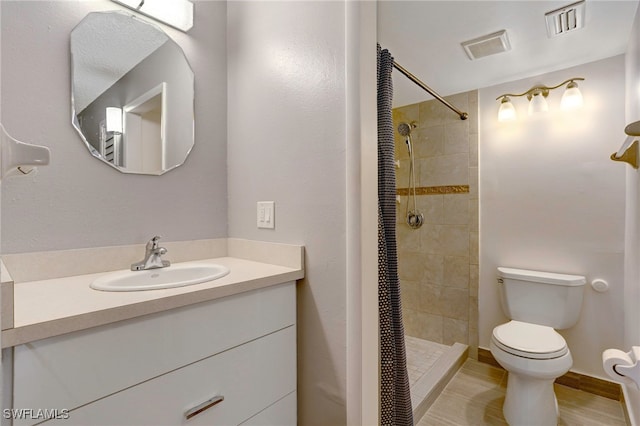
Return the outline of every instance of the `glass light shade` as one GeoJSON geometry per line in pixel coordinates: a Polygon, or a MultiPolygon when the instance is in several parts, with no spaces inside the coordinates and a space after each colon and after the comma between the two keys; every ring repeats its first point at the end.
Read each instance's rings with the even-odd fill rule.
{"type": "Polygon", "coordinates": [[[122,133],[122,109],[115,107],[107,107],[106,110],[105,130],[108,132],[113,132],[122,133]]]}
{"type": "Polygon", "coordinates": [[[574,110],[583,106],[583,97],[579,89],[577,84],[575,82],[571,82],[567,87],[562,97],[561,102],[561,109],[564,111],[574,110]]]}
{"type": "Polygon", "coordinates": [[[532,97],[529,104],[528,113],[530,115],[541,112],[548,112],[548,105],[545,99],[541,92],[535,92],[532,97]]]}
{"type": "Polygon", "coordinates": [[[505,97],[501,102],[498,113],[498,121],[503,122],[510,121],[514,121],[516,118],[516,111],[513,105],[510,101],[508,97],[505,97]]]}

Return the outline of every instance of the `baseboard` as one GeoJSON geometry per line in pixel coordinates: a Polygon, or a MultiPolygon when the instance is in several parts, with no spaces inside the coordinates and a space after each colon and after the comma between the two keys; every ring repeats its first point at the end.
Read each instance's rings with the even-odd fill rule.
{"type": "MultiPolygon", "coordinates": [[[[621,386],[617,383],[574,372],[570,371],[568,373],[556,379],[556,383],[586,392],[611,399],[621,401],[622,397],[622,391],[621,386]]],[[[484,348],[478,348],[478,359],[479,361],[502,369],[489,350],[484,348]]]]}

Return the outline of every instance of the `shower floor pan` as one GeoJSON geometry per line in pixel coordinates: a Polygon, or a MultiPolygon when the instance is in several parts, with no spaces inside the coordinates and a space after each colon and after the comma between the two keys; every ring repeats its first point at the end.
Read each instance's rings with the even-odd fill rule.
{"type": "Polygon", "coordinates": [[[407,368],[409,376],[413,415],[415,421],[421,418],[436,399],[449,381],[468,357],[468,345],[457,343],[450,346],[429,341],[410,336],[405,336],[405,340],[407,359],[407,368]]]}

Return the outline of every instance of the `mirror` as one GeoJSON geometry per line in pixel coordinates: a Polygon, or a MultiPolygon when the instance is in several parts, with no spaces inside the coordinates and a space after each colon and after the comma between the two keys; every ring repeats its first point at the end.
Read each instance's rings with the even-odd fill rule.
{"type": "Polygon", "coordinates": [[[92,155],[120,171],[126,173],[160,175],[182,164],[194,145],[194,74],[181,48],[158,27],[129,14],[116,12],[91,12],[71,31],[72,105],[72,122],[92,155]]]}

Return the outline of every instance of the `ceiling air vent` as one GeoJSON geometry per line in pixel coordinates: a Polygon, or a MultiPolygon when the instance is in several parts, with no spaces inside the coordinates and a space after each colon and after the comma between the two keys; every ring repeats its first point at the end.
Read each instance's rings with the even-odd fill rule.
{"type": "Polygon", "coordinates": [[[510,50],[510,45],[507,36],[506,30],[503,30],[471,40],[463,42],[461,44],[469,58],[473,60],[510,50]]]}
{"type": "Polygon", "coordinates": [[[563,34],[582,28],[585,22],[585,0],[580,1],[549,12],[545,13],[547,32],[549,38],[563,34]]]}

